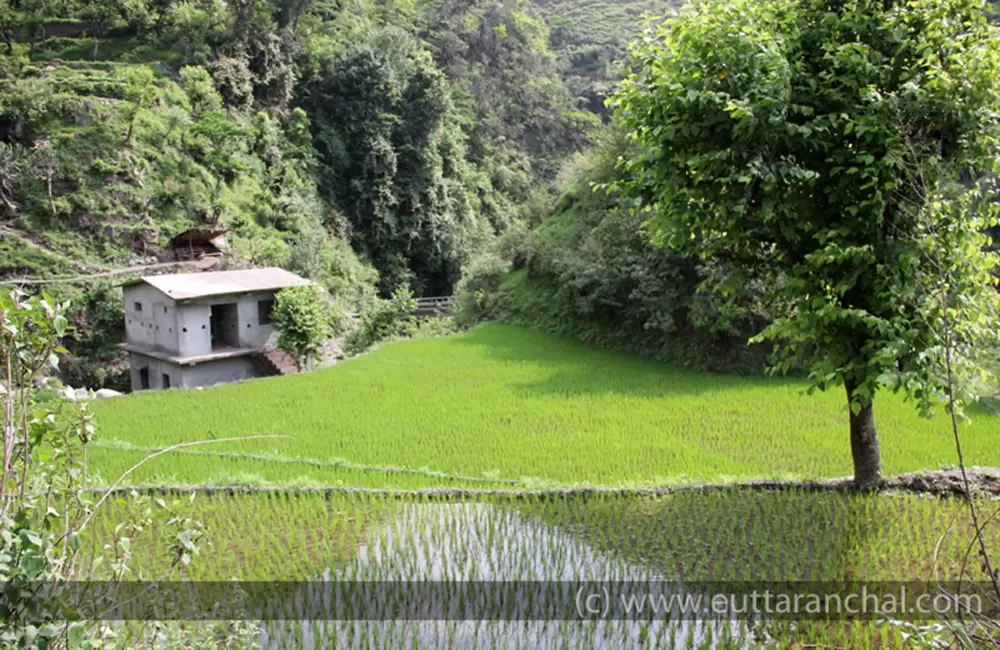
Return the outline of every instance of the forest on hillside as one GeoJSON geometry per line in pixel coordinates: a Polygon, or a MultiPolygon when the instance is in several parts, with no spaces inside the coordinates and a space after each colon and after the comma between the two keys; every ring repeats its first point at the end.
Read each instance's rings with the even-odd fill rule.
{"type": "MultiPolygon", "coordinates": [[[[346,309],[357,310],[404,287],[418,296],[459,295],[459,321],[507,320],[703,369],[760,373],[768,350],[746,342],[784,308],[765,299],[761,278],[735,276],[727,262],[685,255],[655,245],[629,201],[604,190],[623,178],[620,162],[634,155],[606,100],[614,94],[631,39],[680,3],[669,0],[513,0],[0,0],[0,279],[56,278],[150,263],[172,236],[196,226],[228,229],[229,264],[282,266],[325,285],[346,309]]],[[[63,369],[67,379],[94,387],[122,385],[120,293],[109,280],[46,286],[56,298],[72,298],[75,331],[63,369]]]]}
{"type": "MultiPolygon", "coordinates": [[[[418,295],[449,293],[468,257],[541,202],[565,157],[588,146],[598,120],[577,108],[559,73],[544,21],[524,3],[236,1],[148,2],[14,2],[0,6],[6,48],[0,80],[4,223],[34,234],[80,263],[126,262],[137,239],[156,240],[196,223],[231,227],[236,253],[254,263],[283,265],[326,283],[373,284],[384,294],[406,284],[418,295]]],[[[5,273],[60,269],[54,260],[23,260],[5,273]]]]}
{"type": "MultiPolygon", "coordinates": [[[[199,225],[226,229],[234,263],[282,266],[324,284],[351,310],[403,287],[419,295],[448,295],[474,260],[528,236],[527,231],[545,220],[597,138],[608,113],[603,101],[621,74],[616,64],[647,11],[667,8],[667,2],[496,1],[404,0],[139,0],[0,0],[0,276],[8,279],[64,277],[151,262],[172,236],[199,225]]],[[[73,299],[76,333],[64,373],[91,386],[120,385],[123,367],[117,348],[121,298],[110,281],[47,286],[54,296],[73,299]]]]}
{"type": "MultiPolygon", "coordinates": [[[[528,2],[262,0],[120,1],[1,0],[0,15],[0,274],[8,279],[67,276],[148,262],[173,235],[195,226],[228,228],[232,259],[248,264],[283,266],[324,284],[350,309],[405,286],[418,295],[449,295],[467,263],[512,226],[540,219],[554,195],[558,173],[570,156],[589,147],[601,121],[569,90],[544,17],[528,2]]],[[[54,295],[74,298],[77,337],[71,346],[80,378],[94,386],[113,382],[119,299],[111,284],[94,282],[82,289],[52,284],[54,295]]]]}

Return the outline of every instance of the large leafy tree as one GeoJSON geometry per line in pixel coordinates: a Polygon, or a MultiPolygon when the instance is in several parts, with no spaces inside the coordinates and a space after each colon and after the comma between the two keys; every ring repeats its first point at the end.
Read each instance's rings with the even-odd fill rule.
{"type": "Polygon", "coordinates": [[[983,296],[981,274],[969,275],[964,269],[983,269],[978,239],[979,216],[969,211],[958,217],[933,197],[962,171],[987,169],[997,141],[999,41],[984,18],[982,1],[972,0],[700,0],[683,10],[632,49],[633,71],[614,100],[617,115],[641,152],[624,162],[628,179],[618,186],[649,214],[648,225],[657,242],[767,271],[789,307],[763,334],[779,342],[779,369],[806,362],[814,388],[846,387],[856,485],[869,488],[880,480],[881,460],[872,402],[879,387],[901,388],[928,408],[943,388],[937,371],[944,334],[973,312],[966,297],[948,291],[943,306],[929,297],[932,276],[963,282],[972,294],[983,296]],[[948,232],[949,254],[935,256],[933,242],[943,228],[948,232]]]}
{"type": "Polygon", "coordinates": [[[410,286],[421,295],[449,293],[464,261],[491,232],[488,223],[477,214],[471,201],[463,135],[452,102],[448,81],[412,37],[396,28],[385,28],[326,62],[328,73],[314,85],[313,107],[317,149],[324,168],[324,183],[337,207],[345,213],[352,227],[352,244],[370,257],[379,272],[382,292],[387,295],[399,287],[410,286]]]}

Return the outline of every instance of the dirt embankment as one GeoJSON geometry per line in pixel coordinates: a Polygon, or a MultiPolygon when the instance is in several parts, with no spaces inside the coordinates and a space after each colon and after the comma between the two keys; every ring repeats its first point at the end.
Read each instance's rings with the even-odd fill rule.
{"type": "MultiPolygon", "coordinates": [[[[961,470],[957,469],[929,472],[913,473],[891,478],[886,481],[886,488],[903,490],[911,492],[926,493],[944,496],[964,494],[965,488],[961,470]]],[[[966,471],[972,492],[985,494],[991,496],[1000,496],[1000,468],[971,468],[966,471]]]]}
{"type": "MultiPolygon", "coordinates": [[[[774,491],[791,490],[853,492],[854,488],[850,477],[817,481],[758,481],[737,483],[697,484],[655,488],[591,488],[517,489],[430,488],[421,490],[339,487],[313,487],[295,488],[275,486],[192,486],[118,487],[111,492],[125,494],[134,490],[144,494],[187,494],[193,492],[201,494],[297,493],[337,494],[346,493],[379,494],[401,498],[418,497],[428,499],[476,498],[490,496],[514,499],[525,498],[552,498],[586,496],[662,496],[680,492],[703,491],[774,491]]],[[[947,497],[963,497],[965,493],[963,477],[959,469],[904,474],[886,479],[879,490],[886,495],[907,493],[947,497]]],[[[1000,468],[976,468],[966,470],[974,498],[1000,499],[1000,468]]],[[[89,488],[86,492],[103,493],[107,488],[89,488]]]]}

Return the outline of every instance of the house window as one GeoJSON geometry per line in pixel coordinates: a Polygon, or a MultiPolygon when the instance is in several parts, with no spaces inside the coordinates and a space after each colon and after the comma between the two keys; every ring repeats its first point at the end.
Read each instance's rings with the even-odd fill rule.
{"type": "Polygon", "coordinates": [[[149,367],[144,367],[139,369],[140,383],[140,389],[145,390],[150,389],[150,384],[149,367]]]}
{"type": "Polygon", "coordinates": [[[143,311],[143,307],[142,303],[137,301],[138,302],[134,302],[134,311],[138,312],[142,312],[143,311]]]}
{"type": "Polygon", "coordinates": [[[269,300],[264,300],[258,301],[258,325],[266,325],[270,324],[271,315],[274,307],[274,299],[269,300]]]}
{"type": "Polygon", "coordinates": [[[169,389],[171,386],[171,379],[169,374],[163,372],[162,377],[162,385],[164,389],[169,389]]]}

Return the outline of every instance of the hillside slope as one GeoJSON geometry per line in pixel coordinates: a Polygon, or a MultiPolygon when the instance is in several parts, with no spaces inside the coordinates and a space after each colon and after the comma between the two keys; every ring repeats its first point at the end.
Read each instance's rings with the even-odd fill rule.
{"type": "Polygon", "coordinates": [[[559,57],[566,83],[574,94],[582,99],[589,110],[605,115],[603,101],[620,76],[616,62],[622,58],[630,41],[638,35],[646,19],[659,17],[681,4],[682,0],[533,0],[550,28],[552,47],[559,57]]]}
{"type": "MultiPolygon", "coordinates": [[[[293,4],[259,0],[225,3],[98,0],[66,3],[47,0],[30,5],[3,5],[0,32],[7,44],[0,62],[0,274],[0,280],[70,276],[155,262],[171,237],[194,226],[229,229],[229,264],[280,265],[323,283],[354,310],[374,295],[407,285],[418,295],[448,295],[467,261],[507,227],[546,204],[553,180],[566,157],[588,146],[597,118],[574,107],[549,47],[545,24],[528,2],[359,2],[340,8],[322,2],[293,4]]],[[[52,292],[81,306],[97,300],[113,309],[118,294],[107,284],[79,287],[55,286],[52,292]]],[[[98,388],[110,359],[102,358],[81,380],[98,388]]],[[[121,327],[89,333],[113,345],[121,327]]],[[[77,325],[89,324],[77,307],[77,325]]]]}

